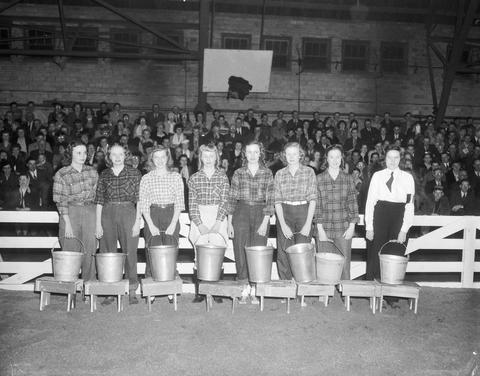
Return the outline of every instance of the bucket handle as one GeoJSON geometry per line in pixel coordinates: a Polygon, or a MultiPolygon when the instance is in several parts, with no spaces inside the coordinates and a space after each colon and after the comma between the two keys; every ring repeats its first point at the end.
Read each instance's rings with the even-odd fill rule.
{"type": "MultiPolygon", "coordinates": [[[[345,259],[345,256],[341,249],[335,244],[333,240],[329,239],[325,241],[322,241],[318,240],[317,244],[320,245],[319,243],[329,243],[333,245],[336,249],[340,255],[342,255],[345,259]]],[[[336,252],[324,252],[327,253],[331,253],[336,254],[336,252]]]]}
{"type": "MultiPolygon", "coordinates": [[[[81,252],[79,253],[85,254],[85,248],[83,243],[80,239],[76,237],[68,238],[69,239],[74,239],[80,243],[81,247],[81,252]]],[[[58,238],[53,244],[52,248],[51,249],[51,253],[53,253],[56,245],[61,245],[60,243],[60,239],[68,239],[64,237],[60,238],[58,238]]]]}
{"type": "MultiPolygon", "coordinates": [[[[379,257],[380,256],[383,249],[386,245],[390,243],[394,243],[401,244],[405,249],[406,252],[407,248],[405,244],[403,243],[399,243],[398,241],[394,240],[389,240],[383,244],[380,249],[378,253],[379,257]]],[[[411,258],[410,257],[410,255],[406,255],[407,259],[411,258]]]]}
{"type": "Polygon", "coordinates": [[[194,244],[194,246],[196,246],[199,240],[203,235],[207,235],[208,244],[209,243],[211,243],[210,239],[210,235],[216,235],[220,238],[221,238],[225,245],[226,247],[228,244],[224,237],[218,232],[209,232],[209,233],[201,235],[198,237],[194,244]]]}
{"type": "Polygon", "coordinates": [[[160,236],[161,233],[165,233],[165,236],[171,236],[171,237],[174,235],[166,234],[166,231],[160,230],[159,233],[160,233],[159,235],[155,235],[151,236],[149,240],[146,245],[146,248],[149,249],[152,241],[154,237],[159,236],[160,236]]]}

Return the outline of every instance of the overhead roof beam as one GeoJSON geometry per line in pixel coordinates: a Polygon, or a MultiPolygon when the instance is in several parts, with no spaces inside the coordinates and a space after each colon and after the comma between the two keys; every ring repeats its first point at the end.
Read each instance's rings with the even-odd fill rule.
{"type": "Polygon", "coordinates": [[[63,49],[66,50],[70,48],[70,47],[67,43],[66,30],[64,13],[63,0],[57,0],[58,9],[60,21],[61,30],[63,42],[63,49]]]}
{"type": "Polygon", "coordinates": [[[178,43],[172,39],[163,34],[156,31],[140,22],[129,16],[125,14],[121,11],[102,0],[90,0],[92,1],[124,19],[144,30],[147,31],[161,39],[165,40],[173,46],[179,49],[187,52],[188,50],[178,43]]]}
{"type": "Polygon", "coordinates": [[[6,4],[2,7],[0,7],[0,14],[5,11],[18,4],[24,0],[14,0],[7,4],[6,4]]]}

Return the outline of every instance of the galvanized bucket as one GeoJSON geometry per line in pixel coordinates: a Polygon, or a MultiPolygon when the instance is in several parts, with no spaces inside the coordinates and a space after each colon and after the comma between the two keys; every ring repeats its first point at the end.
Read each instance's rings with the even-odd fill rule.
{"type": "MultiPolygon", "coordinates": [[[[178,247],[173,245],[154,245],[156,246],[148,245],[148,252],[153,280],[158,281],[167,281],[174,280],[176,272],[176,263],[178,255],[178,247]]],[[[150,244],[153,237],[151,237],[149,244],[150,244]]]]}
{"type": "Polygon", "coordinates": [[[120,282],[123,278],[123,271],[126,254],[122,253],[114,252],[109,252],[105,253],[99,253],[95,255],[97,271],[97,277],[100,282],[120,282]]]}
{"type": "MultiPolygon", "coordinates": [[[[226,247],[226,240],[219,234],[215,234],[224,242],[225,246],[220,246],[211,243],[210,235],[208,236],[205,243],[198,244],[201,238],[198,239],[195,245],[197,253],[197,277],[199,280],[210,281],[216,281],[220,280],[222,268],[226,247]]],[[[214,234],[207,234],[212,235],[214,234]]]]}
{"type": "Polygon", "coordinates": [[[266,246],[259,246],[245,247],[249,278],[250,282],[261,283],[270,282],[271,278],[271,274],[273,257],[273,247],[268,245],[266,246]]]}
{"type": "Polygon", "coordinates": [[[326,249],[322,252],[315,253],[316,265],[316,281],[323,284],[330,284],[328,285],[337,284],[340,282],[343,269],[345,261],[345,258],[340,249],[332,242],[319,242],[317,243],[320,251],[320,243],[327,243],[332,245],[340,253],[327,252],[326,249]]]}
{"type": "Polygon", "coordinates": [[[54,279],[60,281],[70,282],[78,281],[82,263],[82,259],[84,255],[84,246],[80,239],[76,238],[72,238],[80,243],[81,247],[81,251],[70,251],[66,250],[54,251],[55,247],[59,242],[58,240],[54,243],[51,250],[52,258],[52,263],[54,279]]]}
{"type": "Polygon", "coordinates": [[[381,278],[381,283],[392,284],[402,284],[404,280],[409,259],[409,256],[402,256],[387,254],[381,254],[384,247],[390,243],[394,243],[401,244],[406,250],[406,246],[402,243],[398,243],[395,241],[390,240],[384,244],[379,251],[380,266],[381,278]]]}
{"type": "Polygon", "coordinates": [[[315,278],[315,260],[314,256],[315,252],[314,245],[310,243],[300,243],[288,247],[285,251],[287,254],[290,264],[294,279],[297,282],[305,283],[313,281],[315,278]]]}

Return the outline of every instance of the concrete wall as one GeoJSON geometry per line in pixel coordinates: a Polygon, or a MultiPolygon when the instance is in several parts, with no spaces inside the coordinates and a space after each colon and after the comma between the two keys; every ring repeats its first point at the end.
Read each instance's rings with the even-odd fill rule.
{"type": "MultiPolygon", "coordinates": [[[[358,74],[343,73],[332,64],[331,73],[304,72],[300,79],[302,112],[318,111],[366,114],[390,112],[396,116],[408,111],[419,114],[430,114],[432,109],[430,86],[427,69],[424,24],[414,24],[378,22],[339,22],[321,19],[291,19],[287,17],[266,16],[264,35],[290,37],[292,41],[292,58],[296,59],[296,46],[300,47],[302,37],[331,38],[331,61],[342,61],[341,50],[342,40],[358,39],[370,41],[369,72],[358,74]],[[383,75],[374,67],[379,61],[380,41],[399,41],[408,43],[408,73],[404,75],[383,75]]],[[[150,107],[152,103],[160,103],[163,108],[169,108],[175,104],[181,107],[193,108],[197,102],[197,62],[166,64],[146,60],[131,62],[113,61],[109,59],[96,59],[88,61],[69,59],[62,70],[51,58],[5,57],[0,59],[0,103],[4,104],[14,100],[23,103],[30,99],[39,103],[56,99],[66,101],[99,102],[120,102],[124,107],[134,109],[150,107]]],[[[227,101],[224,93],[210,93],[207,100],[211,106],[229,112],[250,108],[271,112],[281,109],[289,111],[297,108],[298,80],[296,73],[296,64],[292,63],[291,70],[274,70],[271,75],[270,92],[266,94],[252,94],[243,101],[233,100],[227,101]]],[[[216,13],[214,23],[213,48],[221,48],[221,33],[252,34],[252,49],[259,48],[260,16],[216,13]]],[[[480,116],[480,105],[478,99],[480,90],[474,75],[457,78],[452,90],[447,116],[480,116]]],[[[101,36],[108,36],[110,27],[119,27],[118,17],[100,8],[84,7],[66,7],[66,17],[72,19],[82,19],[85,26],[94,26],[99,28],[101,36]]],[[[149,10],[148,14],[140,11],[128,12],[135,17],[152,23],[161,29],[161,22],[181,22],[198,23],[197,12],[186,12],[149,10]]],[[[56,17],[58,11],[55,6],[27,5],[17,6],[7,11],[5,15],[27,15],[47,17],[56,17]]],[[[191,27],[183,31],[184,40],[190,49],[196,49],[198,44],[198,31],[191,27]]],[[[442,35],[451,35],[453,29],[440,25],[435,32],[442,35]]],[[[441,69],[435,70],[437,89],[441,87],[441,69]]],[[[109,51],[108,43],[100,42],[100,50],[109,51]]],[[[149,43],[149,35],[142,35],[142,42],[149,43]]],[[[23,30],[13,28],[13,33],[20,36],[23,30]]],[[[440,62],[433,58],[434,65],[440,67],[440,62]]]]}

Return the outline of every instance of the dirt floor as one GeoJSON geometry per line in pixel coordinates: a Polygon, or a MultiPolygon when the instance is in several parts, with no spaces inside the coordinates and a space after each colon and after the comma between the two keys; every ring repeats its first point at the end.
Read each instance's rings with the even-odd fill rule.
{"type": "Polygon", "coordinates": [[[52,296],[51,304],[43,312],[39,311],[39,295],[33,293],[0,291],[0,375],[104,375],[394,375],[471,375],[480,373],[478,354],[480,347],[480,290],[423,288],[420,295],[418,315],[409,310],[405,300],[399,309],[390,309],[374,315],[369,311],[367,299],[352,299],[352,311],[347,313],[337,294],[327,308],[312,299],[307,300],[308,306],[302,309],[298,302],[293,302],[290,315],[286,314],[286,306],[276,299],[266,299],[264,312],[259,312],[259,305],[239,305],[232,316],[229,301],[222,304],[215,304],[208,314],[204,304],[191,304],[192,295],[186,294],[180,297],[178,312],[163,298],[154,302],[151,314],[142,300],[138,305],[127,306],[123,313],[116,313],[115,305],[99,306],[95,313],[90,313],[89,306],[80,302],[72,313],[66,313],[66,296],[52,296]]]}

